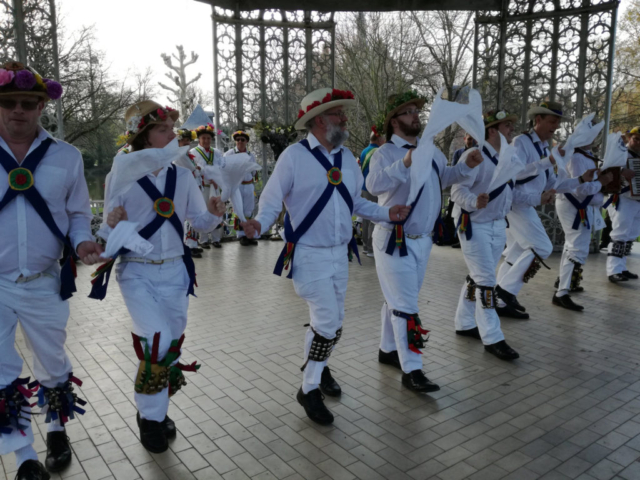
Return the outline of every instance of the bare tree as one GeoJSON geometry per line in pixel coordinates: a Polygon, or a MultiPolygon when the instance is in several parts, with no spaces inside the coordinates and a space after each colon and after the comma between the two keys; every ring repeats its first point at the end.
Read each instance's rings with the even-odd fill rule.
{"type": "Polygon", "coordinates": [[[193,79],[187,81],[186,76],[186,68],[196,62],[199,57],[196,53],[192,51],[190,59],[187,58],[182,45],[176,46],[178,53],[170,56],[166,54],[162,54],[161,56],[166,66],[176,74],[169,72],[165,74],[176,85],[175,89],[159,82],[160,87],[171,92],[175,98],[169,98],[170,101],[179,105],[182,119],[187,119],[188,108],[194,101],[192,90],[190,93],[189,87],[200,79],[202,73],[198,73],[193,79]],[[172,59],[176,60],[179,63],[175,66],[172,59]]]}

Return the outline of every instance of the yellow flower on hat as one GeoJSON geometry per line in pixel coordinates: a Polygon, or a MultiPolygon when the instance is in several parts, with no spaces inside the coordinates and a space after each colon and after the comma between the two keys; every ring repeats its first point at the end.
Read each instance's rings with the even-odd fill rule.
{"type": "Polygon", "coordinates": [[[46,87],[42,78],[39,74],[35,74],[34,76],[36,80],[36,83],[40,86],[44,88],[46,88],[46,87]]]}

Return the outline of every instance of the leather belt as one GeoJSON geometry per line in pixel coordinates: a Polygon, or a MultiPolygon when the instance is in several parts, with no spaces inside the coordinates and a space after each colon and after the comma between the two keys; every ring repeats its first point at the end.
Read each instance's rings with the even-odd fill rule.
{"type": "Polygon", "coordinates": [[[182,256],[171,258],[159,260],[152,260],[142,257],[128,257],[124,256],[126,257],[121,257],[120,263],[124,263],[129,262],[149,264],[156,265],[161,265],[165,263],[170,263],[176,261],[184,259],[182,256]]]}

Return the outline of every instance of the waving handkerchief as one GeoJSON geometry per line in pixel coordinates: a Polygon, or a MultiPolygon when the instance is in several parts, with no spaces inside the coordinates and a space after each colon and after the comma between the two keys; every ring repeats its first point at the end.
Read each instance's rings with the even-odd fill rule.
{"type": "Polygon", "coordinates": [[[108,241],[105,250],[99,257],[106,259],[112,258],[117,255],[121,248],[126,248],[145,257],[154,249],[153,245],[138,234],[136,229],[140,225],[136,222],[124,221],[120,221],[114,229],[110,233],[108,241]]]}
{"type": "Polygon", "coordinates": [[[224,162],[220,165],[206,166],[204,169],[204,176],[205,180],[211,180],[218,184],[222,190],[222,201],[225,202],[231,200],[237,215],[241,218],[242,207],[242,203],[236,204],[234,201],[234,192],[238,191],[244,177],[248,173],[253,173],[262,169],[260,165],[253,161],[247,153],[241,153],[224,157],[224,162]]]}
{"type": "Polygon", "coordinates": [[[499,133],[501,141],[498,163],[486,193],[490,193],[506,183],[510,180],[514,179],[525,167],[515,156],[516,148],[507,142],[506,138],[500,133],[499,133]]]}
{"type": "Polygon", "coordinates": [[[575,148],[591,145],[595,140],[604,127],[604,121],[597,124],[592,124],[596,113],[592,113],[585,116],[576,126],[573,133],[568,138],[563,148],[565,155],[561,155],[557,147],[553,148],[552,153],[559,169],[565,170],[569,160],[574,152],[575,148]]]}
{"type": "Polygon", "coordinates": [[[418,147],[412,152],[411,181],[410,190],[407,204],[411,204],[415,199],[420,189],[428,179],[432,168],[432,161],[435,150],[434,138],[442,131],[453,123],[457,123],[471,135],[477,142],[481,149],[484,144],[484,125],[482,115],[482,102],[479,92],[468,87],[463,88],[464,93],[468,92],[468,105],[447,100],[441,97],[445,89],[443,86],[438,92],[434,100],[431,110],[429,120],[421,138],[418,147]]]}
{"type": "Polygon", "coordinates": [[[626,167],[628,151],[620,132],[610,133],[607,137],[607,144],[603,164],[601,168],[603,170],[613,167],[626,167]]]}

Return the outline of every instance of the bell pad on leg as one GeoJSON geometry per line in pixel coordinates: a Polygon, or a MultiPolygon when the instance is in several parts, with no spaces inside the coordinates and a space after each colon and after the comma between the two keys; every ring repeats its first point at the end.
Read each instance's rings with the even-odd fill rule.
{"type": "Polygon", "coordinates": [[[476,287],[478,291],[477,293],[481,301],[482,307],[484,309],[495,309],[495,287],[482,286],[478,285],[476,287]]]}
{"type": "Polygon", "coordinates": [[[311,329],[314,335],[307,359],[301,369],[303,371],[310,360],[319,362],[323,362],[329,358],[334,347],[338,342],[341,337],[342,332],[342,328],[337,329],[334,339],[329,339],[319,334],[311,326],[311,329]]]}
{"type": "Polygon", "coordinates": [[[612,256],[616,256],[614,257],[622,258],[626,256],[627,247],[626,246],[626,242],[622,241],[613,241],[612,244],[611,252],[607,255],[612,256]]]}
{"type": "Polygon", "coordinates": [[[29,400],[37,390],[39,385],[37,381],[29,383],[29,377],[25,378],[18,378],[10,384],[0,391],[0,436],[4,434],[11,434],[14,429],[24,433],[29,427],[31,420],[29,416],[23,416],[23,414],[29,415],[31,405],[29,400]]]}
{"type": "Polygon", "coordinates": [[[47,423],[58,420],[63,428],[68,419],[75,419],[75,413],[84,414],[85,410],[77,406],[78,404],[84,406],[88,402],[78,397],[74,390],[73,384],[81,387],[83,383],[69,372],[68,380],[54,388],[43,387],[42,385],[38,393],[38,406],[42,408],[42,413],[46,414],[45,421],[47,423]]]}
{"type": "Polygon", "coordinates": [[[466,289],[465,299],[469,301],[474,302],[476,301],[476,294],[475,289],[476,291],[476,285],[472,278],[468,275],[466,278],[467,284],[466,286],[467,290],[466,289]]]}
{"type": "Polygon", "coordinates": [[[404,318],[407,322],[407,337],[409,350],[415,353],[422,354],[420,349],[425,347],[425,344],[428,340],[429,331],[422,328],[422,324],[418,314],[410,314],[396,310],[391,311],[395,317],[404,318]],[[427,335],[427,337],[422,337],[422,335],[427,335]]]}
{"type": "Polygon", "coordinates": [[[571,278],[570,291],[575,291],[579,290],[580,285],[582,278],[583,268],[582,264],[572,259],[568,259],[574,264],[571,278]]]}

